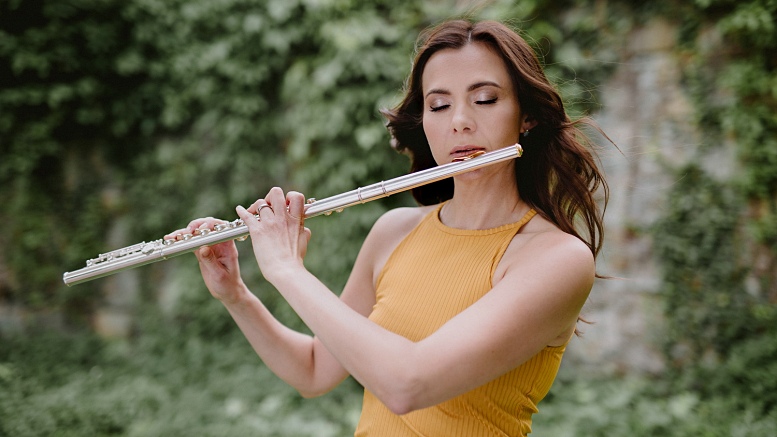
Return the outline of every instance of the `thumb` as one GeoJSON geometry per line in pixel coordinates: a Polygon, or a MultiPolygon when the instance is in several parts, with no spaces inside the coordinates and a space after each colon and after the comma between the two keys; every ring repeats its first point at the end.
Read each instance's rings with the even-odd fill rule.
{"type": "Polygon", "coordinates": [[[303,259],[306,256],[308,245],[312,234],[310,229],[305,226],[299,236],[300,254],[303,259]]]}
{"type": "Polygon", "coordinates": [[[213,262],[215,258],[215,254],[213,250],[212,250],[210,246],[202,246],[199,250],[195,252],[199,261],[209,264],[213,262]]]}

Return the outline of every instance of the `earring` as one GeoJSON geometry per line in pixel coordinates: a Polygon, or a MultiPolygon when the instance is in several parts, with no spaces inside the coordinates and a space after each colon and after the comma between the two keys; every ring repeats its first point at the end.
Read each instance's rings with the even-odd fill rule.
{"type": "Polygon", "coordinates": [[[524,138],[529,136],[529,132],[531,131],[527,130],[523,132],[522,131],[522,135],[524,138]]]}

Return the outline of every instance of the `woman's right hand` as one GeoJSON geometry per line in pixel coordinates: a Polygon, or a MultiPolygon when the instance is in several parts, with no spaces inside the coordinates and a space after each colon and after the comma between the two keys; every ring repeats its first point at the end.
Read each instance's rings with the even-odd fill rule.
{"type": "MultiPolygon", "coordinates": [[[[199,263],[200,270],[207,287],[213,296],[226,304],[235,302],[242,298],[247,291],[240,274],[238,259],[238,252],[234,241],[228,241],[209,246],[203,246],[194,251],[199,263]]],[[[185,234],[195,234],[196,231],[205,229],[213,230],[216,225],[228,223],[226,221],[210,217],[193,220],[184,228],[172,232],[164,236],[164,240],[181,240],[185,234]]]]}

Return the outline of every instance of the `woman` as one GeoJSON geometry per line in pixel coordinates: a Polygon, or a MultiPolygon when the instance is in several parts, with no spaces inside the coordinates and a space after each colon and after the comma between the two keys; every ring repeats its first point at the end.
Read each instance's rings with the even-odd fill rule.
{"type": "MultiPolygon", "coordinates": [[[[548,82],[532,50],[517,34],[497,22],[447,21],[423,35],[403,101],[395,110],[385,111],[397,149],[411,155],[413,171],[428,168],[479,151],[492,151],[520,141],[525,151],[523,157],[463,174],[448,181],[413,190],[422,207],[391,210],[377,221],[365,241],[346,286],[338,298],[302,265],[310,233],[303,225],[304,196],[275,188],[248,208],[236,209],[249,228],[258,266],[316,336],[299,334],[281,325],[246,287],[239,274],[236,249],[232,242],[201,248],[197,253],[203,277],[211,293],[224,304],[260,357],[276,374],[307,397],[325,394],[350,374],[365,387],[364,404],[356,435],[383,436],[528,435],[535,406],[549,390],[595,278],[594,259],[601,245],[602,220],[594,201],[594,191],[606,185],[578,130],[565,113],[559,95],[548,82]],[[582,236],[574,227],[575,220],[585,225],[582,236]]],[[[210,218],[194,220],[182,233],[213,226],[221,221],[210,218]]]]}

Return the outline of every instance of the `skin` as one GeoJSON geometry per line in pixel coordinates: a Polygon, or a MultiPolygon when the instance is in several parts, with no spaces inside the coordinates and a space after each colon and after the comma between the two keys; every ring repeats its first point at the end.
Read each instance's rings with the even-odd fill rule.
{"type": "MultiPolygon", "coordinates": [[[[393,250],[433,207],[401,208],[389,211],[376,222],[364,243],[340,298],[304,268],[303,259],[311,233],[303,225],[304,196],[295,192],[285,193],[277,187],[246,209],[238,206],[237,213],[246,222],[259,268],[314,333],[314,338],[291,330],[279,323],[242,282],[233,241],[199,249],[196,253],[203,277],[212,295],[223,303],[259,356],[277,375],[307,397],[320,395],[332,389],[350,374],[398,415],[434,405],[484,384],[519,366],[545,347],[565,344],[573,333],[577,319],[594,281],[594,258],[585,244],[537,215],[513,238],[495,272],[492,291],[426,338],[416,343],[386,330],[367,319],[375,302],[375,281],[393,250]],[[253,218],[258,209],[261,221],[253,218]]],[[[491,151],[517,142],[519,133],[536,125],[521,112],[503,60],[485,46],[475,43],[458,50],[445,49],[431,56],[422,77],[425,106],[423,125],[435,159],[440,165],[474,149],[491,151]]],[[[455,178],[454,198],[441,210],[441,220],[448,226],[465,229],[486,229],[517,221],[530,209],[519,197],[511,163],[493,165],[455,178]]],[[[169,234],[166,239],[200,228],[211,228],[221,220],[206,218],[192,221],[187,228],[169,234]]]]}

